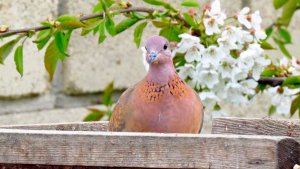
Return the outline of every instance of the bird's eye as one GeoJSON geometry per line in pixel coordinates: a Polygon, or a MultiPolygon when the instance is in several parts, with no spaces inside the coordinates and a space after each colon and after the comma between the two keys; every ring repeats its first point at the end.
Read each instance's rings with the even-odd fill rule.
{"type": "Polygon", "coordinates": [[[165,51],[168,47],[168,45],[166,43],[163,48],[164,48],[165,51]]]}

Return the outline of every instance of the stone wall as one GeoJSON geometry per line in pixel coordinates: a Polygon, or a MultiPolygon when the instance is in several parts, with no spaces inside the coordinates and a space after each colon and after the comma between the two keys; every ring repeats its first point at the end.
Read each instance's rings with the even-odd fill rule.
{"type": "MultiPolygon", "coordinates": [[[[137,49],[133,41],[133,29],[131,29],[113,38],[108,38],[103,44],[99,45],[96,43],[98,38],[91,35],[87,37],[80,37],[78,30],[74,33],[70,43],[70,51],[71,57],[65,60],[64,63],[59,63],[54,80],[50,82],[43,65],[43,51],[38,51],[32,43],[27,42],[25,46],[24,61],[24,75],[22,79],[16,71],[12,55],[7,59],[4,65],[0,65],[0,114],[28,112],[33,111],[57,108],[66,108],[83,107],[100,103],[100,93],[109,82],[114,81],[117,89],[125,89],[135,83],[145,75],[145,71],[141,61],[141,50],[137,49]]],[[[90,14],[93,6],[98,0],[81,1],[83,0],[9,0],[11,1],[0,0],[0,24],[11,25],[11,28],[22,28],[34,26],[39,22],[47,18],[54,18],[61,14],[90,14]]],[[[272,0],[255,1],[247,0],[221,0],[222,8],[228,13],[234,13],[246,5],[256,10],[260,10],[263,18],[264,26],[269,25],[280,13],[274,10],[272,4],[272,0]]],[[[291,30],[295,36],[293,38],[295,42],[290,48],[294,55],[299,55],[300,51],[295,47],[300,45],[300,35],[299,22],[300,16],[298,12],[292,22],[291,30]]],[[[258,113],[257,116],[262,116],[266,115],[267,108],[264,103],[268,100],[262,99],[263,101],[256,102],[251,106],[251,111],[258,113]]],[[[234,109],[229,104],[228,109],[234,110],[233,115],[244,115],[250,107],[242,108],[238,107],[234,109]]],[[[147,27],[141,43],[148,37],[158,32],[152,27],[147,27]]],[[[132,4],[140,6],[145,5],[141,0],[132,0],[132,4]]],[[[208,0],[197,0],[202,4],[209,2],[208,0]]],[[[169,0],[174,4],[178,3],[181,1],[169,0]]],[[[279,55],[273,52],[272,55],[279,55]]]]}

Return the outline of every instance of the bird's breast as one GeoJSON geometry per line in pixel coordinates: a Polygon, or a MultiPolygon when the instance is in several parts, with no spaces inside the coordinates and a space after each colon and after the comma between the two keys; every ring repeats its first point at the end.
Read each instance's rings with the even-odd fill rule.
{"type": "Polygon", "coordinates": [[[165,100],[163,99],[175,98],[179,99],[185,96],[187,88],[187,87],[183,81],[182,81],[179,77],[175,76],[172,78],[167,82],[165,83],[158,83],[151,81],[147,81],[140,85],[140,91],[137,93],[142,94],[138,97],[144,102],[156,102],[161,103],[165,100]]]}
{"type": "Polygon", "coordinates": [[[194,97],[189,98],[189,89],[183,81],[179,78],[172,78],[168,83],[162,84],[154,83],[156,82],[147,81],[139,86],[136,93],[135,98],[136,107],[134,109],[133,115],[129,123],[132,130],[139,129],[139,131],[168,132],[178,132],[190,130],[191,125],[197,117],[199,113],[194,110],[193,107],[198,100],[194,97]]]}

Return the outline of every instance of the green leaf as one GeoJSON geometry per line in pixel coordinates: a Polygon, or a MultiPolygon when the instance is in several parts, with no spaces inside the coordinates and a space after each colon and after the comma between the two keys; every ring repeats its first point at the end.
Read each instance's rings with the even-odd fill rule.
{"type": "Polygon", "coordinates": [[[297,8],[297,0],[289,0],[284,4],[281,17],[278,20],[278,24],[286,26],[288,26],[297,8]]]}
{"type": "Polygon", "coordinates": [[[183,1],[181,4],[182,6],[193,7],[200,7],[199,3],[195,1],[187,0],[183,1]]]}
{"type": "Polygon", "coordinates": [[[83,28],[80,34],[82,36],[84,36],[90,33],[92,30],[88,30],[83,28]]]}
{"type": "Polygon", "coordinates": [[[282,85],[285,86],[300,86],[300,76],[291,76],[289,77],[284,81],[282,85]]]}
{"type": "Polygon", "coordinates": [[[47,21],[44,21],[40,23],[42,25],[48,27],[52,27],[53,25],[47,21]]]}
{"type": "Polygon", "coordinates": [[[38,33],[36,40],[32,41],[35,43],[39,43],[46,39],[50,36],[51,36],[51,30],[49,29],[45,29],[47,30],[43,30],[38,33]]]}
{"type": "Polygon", "coordinates": [[[178,11],[168,3],[162,0],[142,0],[145,2],[149,4],[158,6],[162,6],[167,9],[174,11],[178,11]]]}
{"type": "Polygon", "coordinates": [[[64,59],[66,55],[67,56],[70,56],[66,53],[67,45],[67,41],[66,37],[63,32],[57,32],[55,36],[55,43],[59,51],[59,53],[60,51],[62,55],[60,56],[64,56],[60,59],[64,59]]]}
{"type": "Polygon", "coordinates": [[[292,117],[295,113],[297,110],[297,108],[300,112],[300,95],[299,95],[292,101],[290,109],[290,116],[292,117]]]}
{"type": "Polygon", "coordinates": [[[114,0],[102,0],[100,1],[104,4],[102,5],[105,5],[106,9],[110,8],[114,3],[114,0]]]}
{"type": "Polygon", "coordinates": [[[47,44],[51,37],[51,35],[49,36],[48,37],[44,39],[40,42],[37,44],[37,48],[40,50],[44,48],[43,47],[47,44]]]}
{"type": "Polygon", "coordinates": [[[103,42],[106,38],[105,29],[105,22],[103,21],[99,26],[99,37],[98,42],[99,44],[103,42]]]}
{"type": "Polygon", "coordinates": [[[60,16],[56,19],[56,20],[60,22],[73,21],[78,21],[80,20],[76,17],[71,15],[62,15],[60,16]]]}
{"type": "Polygon", "coordinates": [[[274,28],[270,27],[265,30],[267,37],[265,40],[267,40],[271,35],[273,31],[273,29],[274,28]]]}
{"type": "Polygon", "coordinates": [[[66,21],[61,23],[58,27],[58,29],[63,30],[71,30],[76,29],[81,27],[85,27],[85,23],[84,25],[81,21],[77,20],[79,21],[66,21]]]}
{"type": "Polygon", "coordinates": [[[161,0],[142,0],[145,2],[152,5],[161,6],[165,5],[166,2],[165,2],[161,0]]]}
{"type": "Polygon", "coordinates": [[[20,75],[23,76],[23,46],[21,45],[17,47],[14,55],[14,59],[16,67],[16,68],[20,75]]]}
{"type": "Polygon", "coordinates": [[[56,45],[54,39],[48,46],[45,53],[44,60],[44,64],[47,71],[50,77],[50,81],[51,80],[53,79],[53,75],[55,71],[57,63],[59,59],[64,57],[64,56],[59,50],[56,45]]]}
{"type": "Polygon", "coordinates": [[[103,20],[96,20],[92,22],[88,22],[85,27],[84,29],[88,31],[89,31],[93,30],[103,22],[103,20]]]}
{"type": "Polygon", "coordinates": [[[0,64],[3,64],[5,59],[6,59],[6,58],[10,53],[14,47],[14,46],[18,41],[18,39],[13,39],[15,40],[12,40],[6,43],[2,46],[0,48],[0,64]]]}
{"type": "Polygon", "coordinates": [[[273,70],[271,70],[267,68],[264,70],[263,71],[260,76],[263,77],[273,77],[275,75],[275,71],[273,70]]]}
{"type": "Polygon", "coordinates": [[[268,116],[272,116],[276,111],[276,107],[273,105],[272,104],[269,108],[268,112],[268,116]]]}
{"type": "Polygon", "coordinates": [[[67,51],[69,44],[69,40],[70,42],[71,35],[73,31],[72,30],[68,30],[70,31],[65,32],[64,37],[65,35],[65,41],[66,39],[65,44],[65,51],[67,51]]]}
{"type": "Polygon", "coordinates": [[[283,54],[287,57],[291,59],[292,57],[290,53],[286,48],[284,42],[283,42],[280,40],[276,38],[273,38],[275,43],[276,43],[283,54]]]}
{"type": "Polygon", "coordinates": [[[139,12],[133,11],[132,14],[135,18],[141,19],[145,19],[146,17],[146,16],[139,12]]]}
{"type": "Polygon", "coordinates": [[[99,121],[106,113],[107,112],[97,109],[89,109],[90,113],[85,117],[83,121],[99,121]]]}
{"type": "Polygon", "coordinates": [[[50,29],[46,29],[48,30],[43,30],[38,33],[36,40],[32,41],[35,43],[37,43],[37,48],[40,50],[45,46],[51,37],[52,35],[52,30],[50,29]]]}
{"type": "Polygon", "coordinates": [[[266,89],[267,85],[263,84],[258,84],[256,88],[257,89],[262,92],[266,89]]]}
{"type": "Polygon", "coordinates": [[[59,26],[58,25],[58,29],[63,30],[70,30],[75,29],[86,26],[77,18],[77,17],[69,15],[62,15],[57,18],[57,21],[61,22],[59,26]]]}
{"type": "Polygon", "coordinates": [[[134,31],[134,42],[135,42],[137,47],[141,46],[140,45],[141,39],[143,32],[144,28],[147,26],[147,22],[144,22],[142,23],[137,26],[136,27],[134,31]]]}
{"type": "Polygon", "coordinates": [[[160,36],[164,36],[166,38],[170,41],[172,41],[179,42],[180,40],[179,36],[181,33],[180,29],[176,26],[172,26],[174,27],[166,27],[160,30],[159,34],[160,36]]]}
{"type": "Polygon", "coordinates": [[[173,63],[176,67],[177,68],[181,66],[184,66],[186,63],[186,61],[184,57],[184,54],[178,53],[176,53],[175,57],[173,59],[173,63]]]}
{"type": "Polygon", "coordinates": [[[270,50],[275,49],[271,44],[264,40],[260,42],[259,41],[261,48],[264,48],[262,49],[270,50]]]}
{"type": "Polygon", "coordinates": [[[288,0],[273,0],[273,4],[275,9],[278,9],[282,7],[287,1],[288,0]]]}
{"type": "Polygon", "coordinates": [[[94,6],[93,11],[93,13],[98,13],[103,12],[103,10],[102,3],[98,3],[94,6]]]}
{"type": "Polygon", "coordinates": [[[113,20],[109,17],[108,16],[105,22],[105,26],[108,33],[112,36],[114,36],[116,31],[115,30],[115,25],[113,20]]]}
{"type": "Polygon", "coordinates": [[[98,32],[99,28],[99,25],[104,21],[103,19],[95,18],[94,19],[90,19],[84,22],[85,26],[86,27],[83,27],[81,32],[81,36],[85,36],[86,35],[92,31],[94,31],[94,34],[98,32]]]}
{"type": "Polygon", "coordinates": [[[183,13],[183,16],[185,20],[186,20],[188,24],[195,28],[198,28],[199,27],[195,21],[194,18],[193,18],[187,13],[183,13]]]}
{"type": "Polygon", "coordinates": [[[170,23],[169,22],[165,22],[161,21],[153,20],[152,23],[155,27],[160,28],[162,28],[170,26],[170,23]]]}
{"type": "Polygon", "coordinates": [[[106,87],[103,92],[102,99],[102,104],[103,104],[107,106],[111,106],[113,103],[112,97],[114,85],[112,81],[111,83],[109,83],[106,87]]]}
{"type": "Polygon", "coordinates": [[[280,36],[281,36],[285,43],[290,44],[292,42],[290,33],[289,32],[289,31],[284,28],[280,27],[282,28],[279,28],[278,32],[280,36]]]}
{"type": "Polygon", "coordinates": [[[122,21],[116,25],[115,30],[116,34],[118,34],[124,31],[129,28],[137,22],[140,20],[136,18],[129,18],[127,19],[126,19],[122,21]]]}

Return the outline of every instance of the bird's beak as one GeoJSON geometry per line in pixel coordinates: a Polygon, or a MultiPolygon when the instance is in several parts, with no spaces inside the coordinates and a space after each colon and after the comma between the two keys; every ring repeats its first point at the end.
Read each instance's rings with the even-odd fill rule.
{"type": "Polygon", "coordinates": [[[153,51],[151,51],[149,55],[149,61],[151,65],[157,58],[157,53],[153,51]]]}

